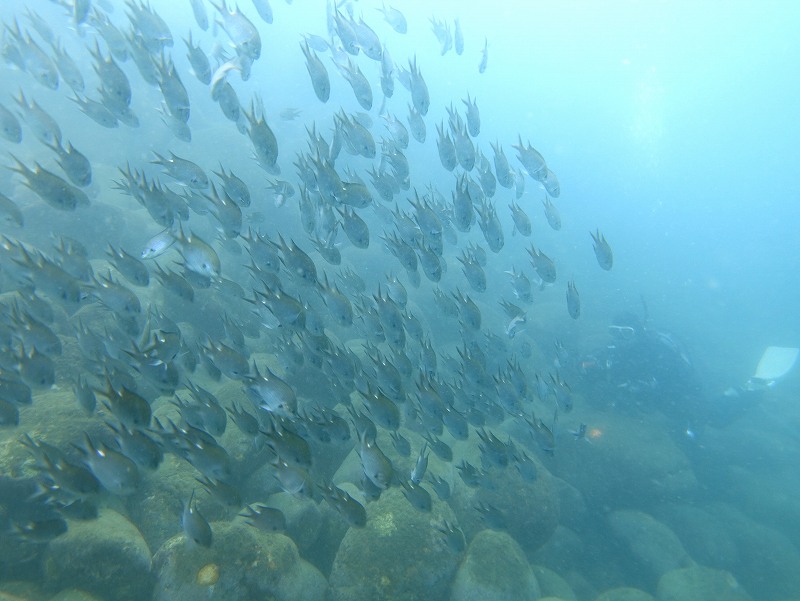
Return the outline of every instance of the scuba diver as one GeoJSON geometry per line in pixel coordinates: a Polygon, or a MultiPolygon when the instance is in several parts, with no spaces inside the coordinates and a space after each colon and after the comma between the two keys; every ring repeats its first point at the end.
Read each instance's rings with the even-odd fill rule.
{"type": "Polygon", "coordinates": [[[657,409],[668,415],[687,417],[691,412],[691,408],[701,400],[702,388],[692,362],[684,346],[671,334],[648,327],[645,321],[631,313],[624,313],[617,316],[609,327],[610,341],[605,347],[582,359],[579,366],[582,379],[593,388],[596,397],[598,390],[604,398],[611,399],[616,408],[646,411],[657,409]]]}
{"type": "Polygon", "coordinates": [[[754,375],[740,386],[732,387],[713,397],[707,397],[701,385],[701,381],[685,348],[673,335],[648,326],[647,321],[631,313],[624,313],[617,316],[609,327],[610,341],[606,346],[581,360],[579,366],[581,381],[592,390],[591,397],[606,400],[617,409],[634,412],[659,411],[675,423],[681,434],[693,439],[707,426],[724,427],[739,419],[749,409],[757,405],[768,390],[792,369],[800,353],[800,349],[772,346],[765,349],[754,375]]]}

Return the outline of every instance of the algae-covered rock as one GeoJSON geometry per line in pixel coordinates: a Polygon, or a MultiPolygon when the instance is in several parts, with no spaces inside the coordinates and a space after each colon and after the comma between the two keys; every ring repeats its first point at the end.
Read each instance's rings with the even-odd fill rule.
{"type": "Polygon", "coordinates": [[[367,505],[368,522],[364,528],[350,528],[342,540],[331,571],[329,601],[350,601],[371,600],[414,601],[419,599],[438,601],[447,597],[447,591],[457,566],[458,556],[444,544],[436,527],[444,521],[455,522],[454,514],[446,504],[434,498],[432,511],[428,513],[417,511],[405,498],[398,487],[394,487],[383,492],[380,499],[367,505]]]}
{"type": "MultiPolygon", "coordinates": [[[[490,470],[487,485],[476,488],[468,488],[459,477],[456,481],[450,503],[463,528],[468,540],[478,532],[487,527],[480,514],[475,508],[482,505],[496,508],[502,515],[506,523],[506,531],[514,537],[527,553],[532,554],[552,536],[558,525],[560,512],[558,494],[552,477],[544,464],[534,455],[538,475],[535,481],[526,480],[510,465],[504,469],[494,468],[490,470]]],[[[480,466],[480,456],[466,457],[473,465],[480,466]]]]}
{"type": "Polygon", "coordinates": [[[647,593],[638,589],[627,587],[621,587],[605,591],[595,598],[595,601],[655,601],[654,597],[647,593]]]}
{"type": "Polygon", "coordinates": [[[536,601],[540,596],[539,585],[520,545],[507,533],[490,530],[483,530],[474,537],[459,568],[451,589],[450,601],[536,601]]]}
{"type": "Polygon", "coordinates": [[[325,579],[319,571],[300,557],[293,541],[282,534],[262,532],[241,522],[212,522],[213,544],[207,548],[189,544],[183,535],[178,535],[165,542],[154,557],[153,562],[158,579],[153,601],[195,601],[199,599],[233,601],[321,601],[324,597],[326,585],[325,579]]]}
{"type": "Polygon", "coordinates": [[[151,569],[151,553],[139,530],[125,517],[109,509],[101,509],[96,520],[86,521],[70,521],[68,531],[50,542],[43,563],[47,585],[57,590],[68,588],[77,588],[101,597],[118,601],[149,599],[154,583],[154,578],[151,569]]]}
{"type": "Polygon", "coordinates": [[[613,533],[625,546],[635,563],[635,572],[645,571],[655,582],[661,575],[671,570],[692,565],[693,561],[674,532],[668,527],[648,514],[640,511],[630,510],[620,510],[610,514],[608,520],[613,533]]]}
{"type": "Polygon", "coordinates": [[[730,572],[699,566],[673,570],[664,574],[658,582],[657,593],[658,601],[751,601],[749,597],[730,572]]]}

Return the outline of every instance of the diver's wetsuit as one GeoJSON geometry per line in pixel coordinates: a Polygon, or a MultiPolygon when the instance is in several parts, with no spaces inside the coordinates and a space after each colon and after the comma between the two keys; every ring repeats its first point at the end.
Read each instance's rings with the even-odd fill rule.
{"type": "Polygon", "coordinates": [[[645,411],[658,410],[669,417],[690,420],[702,402],[702,389],[690,359],[674,338],[665,333],[647,329],[622,326],[617,330],[630,335],[617,337],[609,345],[582,361],[581,368],[584,382],[618,408],[645,411]]]}

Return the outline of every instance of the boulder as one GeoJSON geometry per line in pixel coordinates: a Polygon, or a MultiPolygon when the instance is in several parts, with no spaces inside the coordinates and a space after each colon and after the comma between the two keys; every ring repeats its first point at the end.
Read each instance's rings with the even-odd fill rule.
{"type": "MultiPolygon", "coordinates": [[[[538,476],[534,481],[525,480],[512,465],[502,469],[495,467],[489,468],[487,485],[476,488],[468,488],[460,478],[456,478],[450,503],[460,522],[468,539],[487,527],[476,507],[482,505],[494,507],[502,514],[506,522],[506,530],[523,548],[527,554],[531,555],[551,538],[558,525],[560,513],[558,493],[552,476],[544,464],[534,455],[538,476]]],[[[475,466],[481,466],[479,453],[464,458],[475,466]]]]}
{"type": "Polygon", "coordinates": [[[557,573],[549,568],[538,565],[530,565],[539,585],[542,595],[561,598],[565,601],[577,601],[577,597],[568,582],[557,573]]]}
{"type": "Polygon", "coordinates": [[[293,541],[282,534],[262,532],[238,520],[234,522],[212,522],[213,542],[208,549],[190,544],[182,534],[167,540],[154,556],[153,563],[158,580],[153,597],[154,601],[194,601],[198,599],[234,601],[262,601],[267,598],[276,601],[323,601],[326,587],[325,578],[317,569],[300,557],[293,541]]]}
{"type": "Polygon", "coordinates": [[[458,557],[444,542],[436,527],[446,520],[452,524],[456,521],[451,509],[433,494],[433,507],[430,513],[419,512],[408,502],[397,486],[382,492],[380,499],[367,505],[368,522],[364,528],[350,528],[343,538],[333,564],[329,581],[329,601],[349,601],[372,600],[413,601],[420,599],[435,601],[446,599],[449,586],[457,567],[458,557]]]}
{"type": "Polygon", "coordinates": [[[788,535],[789,523],[784,528],[785,532],[774,529],[757,522],[736,509],[724,504],[715,504],[708,509],[726,524],[738,550],[739,561],[731,571],[735,574],[746,590],[757,591],[761,599],[780,599],[796,596],[800,571],[800,553],[788,535]]]}
{"type": "Polygon", "coordinates": [[[588,425],[587,440],[564,439],[562,448],[557,450],[554,458],[559,476],[577,488],[588,506],[620,508],[620,491],[636,492],[636,507],[645,508],[667,500],[684,498],[697,488],[697,482],[687,457],[668,434],[669,428],[663,417],[655,413],[644,420],[619,413],[593,411],[587,407],[583,419],[588,425]]]}
{"type": "Polygon", "coordinates": [[[699,566],[672,570],[663,575],[658,583],[657,592],[657,601],[752,601],[730,572],[699,566]]]}
{"type": "Polygon", "coordinates": [[[576,564],[584,560],[586,548],[585,540],[572,529],[559,525],[549,540],[532,554],[527,554],[530,560],[557,572],[566,573],[570,570],[575,568],[576,564]]]}
{"type": "Polygon", "coordinates": [[[685,548],[698,563],[704,566],[733,571],[739,560],[739,551],[731,532],[732,525],[718,515],[713,510],[682,503],[673,503],[659,506],[653,515],[671,527],[680,538],[685,548]]]}
{"type": "Polygon", "coordinates": [[[620,510],[610,514],[608,519],[611,530],[632,558],[632,574],[645,573],[654,584],[663,574],[671,570],[689,566],[694,564],[681,542],[671,529],[648,514],[640,511],[630,510],[620,510]]]}
{"type": "Polygon", "coordinates": [[[490,530],[483,530],[474,537],[459,568],[451,589],[450,601],[536,601],[541,596],[539,585],[520,545],[507,533],[490,530]]]}
{"type": "Polygon", "coordinates": [[[625,587],[621,587],[605,591],[595,598],[595,601],[655,601],[654,597],[648,593],[635,588],[625,587]]]}
{"type": "Polygon", "coordinates": [[[50,587],[59,590],[67,588],[77,588],[106,599],[138,601],[150,598],[154,583],[154,576],[151,570],[151,553],[139,530],[125,517],[109,509],[101,509],[97,519],[88,521],[70,521],[68,531],[50,542],[43,561],[46,581],[50,587]]]}

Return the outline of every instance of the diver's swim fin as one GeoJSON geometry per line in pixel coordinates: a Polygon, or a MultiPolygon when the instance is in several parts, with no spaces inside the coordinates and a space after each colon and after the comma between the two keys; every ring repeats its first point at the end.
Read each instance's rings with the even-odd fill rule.
{"type": "Polygon", "coordinates": [[[769,346],[765,349],[758,364],[755,374],[750,379],[749,384],[765,386],[771,386],[777,380],[788,373],[794,366],[800,353],[800,349],[796,348],[769,346]]]}

